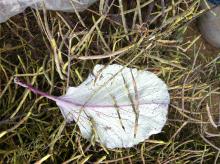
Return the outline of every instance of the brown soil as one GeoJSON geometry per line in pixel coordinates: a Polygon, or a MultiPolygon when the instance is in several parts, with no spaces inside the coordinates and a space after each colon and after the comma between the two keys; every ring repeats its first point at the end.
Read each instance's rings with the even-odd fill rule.
{"type": "MultiPolygon", "coordinates": [[[[212,57],[217,56],[220,51],[220,49],[218,49],[209,44],[203,37],[200,32],[198,28],[197,29],[197,25],[195,22],[190,25],[185,33],[185,37],[183,38],[187,41],[185,42],[189,42],[189,43],[196,39],[199,35],[201,37],[192,45],[197,47],[197,50],[200,46],[201,50],[200,48],[200,53],[201,53],[206,56],[210,56],[212,57]]],[[[187,52],[188,55],[192,54],[193,48],[191,47],[187,52]]]]}
{"type": "MultiPolygon", "coordinates": [[[[209,44],[202,36],[199,31],[197,27],[196,23],[194,23],[190,25],[185,33],[184,41],[189,43],[189,44],[195,40],[199,35],[201,37],[197,40],[196,40],[195,44],[186,51],[187,55],[193,57],[192,55],[195,53],[195,49],[197,52],[199,49],[199,55],[202,55],[207,59],[211,60],[215,58],[219,55],[220,55],[220,49],[218,49],[209,44]]],[[[215,124],[219,125],[219,127],[214,127],[211,123],[207,124],[203,127],[205,133],[209,140],[215,145],[220,145],[219,139],[220,135],[220,91],[218,90],[219,93],[214,93],[209,96],[205,101],[206,102],[203,103],[208,104],[211,115],[213,120],[215,124]],[[215,137],[213,136],[211,135],[215,135],[215,137]]],[[[208,115],[207,109],[203,109],[202,111],[204,111],[203,120],[206,121],[210,122],[210,118],[208,115]]],[[[199,61],[202,58],[198,58],[199,61]]],[[[205,61],[201,61],[199,62],[203,62],[205,61]]],[[[216,84],[219,85],[219,84],[220,83],[216,84]]],[[[206,104],[205,107],[207,107],[206,104]]],[[[220,87],[220,86],[216,86],[219,87],[220,87]]]]}

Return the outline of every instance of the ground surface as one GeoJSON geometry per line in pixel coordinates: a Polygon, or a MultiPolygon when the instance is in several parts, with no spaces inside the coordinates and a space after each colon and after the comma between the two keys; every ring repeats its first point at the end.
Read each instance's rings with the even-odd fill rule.
{"type": "Polygon", "coordinates": [[[30,9],[6,22],[0,25],[0,153],[0,162],[28,163],[32,162],[61,163],[91,163],[95,162],[112,163],[212,163],[219,163],[220,146],[219,139],[219,130],[216,126],[219,122],[220,68],[220,52],[206,43],[200,35],[196,27],[196,21],[192,18],[197,17],[199,1],[171,1],[167,4],[164,17],[159,0],[150,16],[147,15],[147,7],[150,1],[142,0],[139,7],[136,3],[120,3],[120,1],[114,1],[110,11],[106,11],[107,17],[103,17],[101,11],[98,11],[99,6],[98,2],[79,15],[57,12],[48,12],[44,15],[42,11],[38,12],[30,9]],[[16,76],[42,90],[54,95],[60,95],[64,94],[68,85],[73,86],[79,85],[97,63],[108,64],[115,63],[152,71],[167,83],[171,97],[171,101],[167,123],[160,134],[154,135],[148,140],[130,149],[122,149],[108,150],[96,143],[92,143],[82,138],[79,130],[75,123],[66,124],[56,104],[50,101],[14,84],[13,80],[16,76]],[[91,59],[98,55],[108,55],[99,59],[91,59]]]}

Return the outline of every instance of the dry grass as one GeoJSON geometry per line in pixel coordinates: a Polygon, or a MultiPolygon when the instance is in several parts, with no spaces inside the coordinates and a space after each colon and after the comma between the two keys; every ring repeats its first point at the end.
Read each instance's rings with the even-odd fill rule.
{"type": "Polygon", "coordinates": [[[110,8],[103,7],[105,1],[101,0],[85,11],[77,14],[56,12],[28,10],[23,13],[0,25],[0,159],[0,163],[24,163],[37,162],[58,163],[62,162],[67,163],[142,163],[196,163],[219,162],[220,147],[219,138],[219,131],[216,127],[219,116],[219,105],[220,85],[220,56],[218,52],[212,55],[207,56],[203,48],[202,42],[198,42],[199,35],[194,35],[189,41],[184,37],[190,25],[200,13],[198,9],[200,0],[170,0],[164,11],[158,0],[150,16],[147,8],[152,0],[139,0],[130,2],[119,0],[109,1],[110,8]],[[79,85],[97,63],[109,64],[116,63],[154,72],[168,84],[171,97],[168,120],[163,132],[130,149],[123,149],[107,150],[97,144],[94,145],[82,138],[75,123],[66,125],[58,107],[52,102],[15,85],[13,81],[14,77],[18,77],[42,90],[55,95],[60,95],[65,93],[67,87],[79,85]]]}

